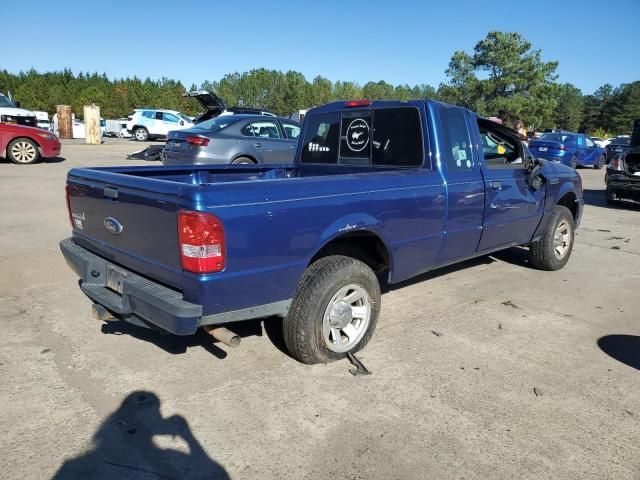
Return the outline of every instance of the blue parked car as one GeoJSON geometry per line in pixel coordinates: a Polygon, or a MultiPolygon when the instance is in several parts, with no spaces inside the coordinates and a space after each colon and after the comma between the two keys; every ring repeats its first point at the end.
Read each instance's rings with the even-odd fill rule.
{"type": "Polygon", "coordinates": [[[530,142],[530,151],[539,158],[559,162],[574,168],[578,166],[592,166],[596,169],[600,169],[606,164],[606,150],[596,145],[587,135],[576,133],[559,131],[561,132],[552,132],[543,134],[539,139],[530,142]]]}

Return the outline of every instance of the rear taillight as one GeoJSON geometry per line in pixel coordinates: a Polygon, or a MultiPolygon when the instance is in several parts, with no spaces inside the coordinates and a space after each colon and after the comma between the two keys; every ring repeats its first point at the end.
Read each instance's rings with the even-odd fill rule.
{"type": "Polygon", "coordinates": [[[567,147],[563,145],[561,145],[557,146],[551,147],[556,149],[558,150],[565,151],[567,150],[567,147]]]}
{"type": "Polygon", "coordinates": [[[212,273],[222,271],[225,267],[226,257],[224,231],[221,220],[214,215],[208,213],[191,211],[178,211],[178,236],[182,268],[187,271],[195,273],[212,273]]]}
{"type": "Polygon", "coordinates": [[[202,146],[206,146],[210,143],[210,139],[204,137],[194,136],[189,136],[187,137],[186,137],[185,141],[191,145],[200,147],[202,146]]]}
{"type": "Polygon", "coordinates": [[[65,185],[65,189],[66,203],[68,214],[69,221],[71,225],[72,229],[74,227],[73,223],[72,214],[70,206],[70,189],[69,185],[65,185]]]}
{"type": "Polygon", "coordinates": [[[623,155],[618,155],[611,160],[608,167],[611,170],[620,171],[624,171],[623,155]]]}

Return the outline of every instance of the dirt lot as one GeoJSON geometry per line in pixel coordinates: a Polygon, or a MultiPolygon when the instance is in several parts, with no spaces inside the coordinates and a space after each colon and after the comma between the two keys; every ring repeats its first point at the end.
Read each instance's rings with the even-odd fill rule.
{"type": "Polygon", "coordinates": [[[116,324],[101,324],[91,317],[89,300],[77,289],[77,278],[66,266],[56,244],[70,234],[63,190],[66,171],[71,167],[125,164],[124,154],[140,147],[137,143],[112,140],[101,146],[63,145],[63,158],[29,167],[0,163],[0,323],[4,340],[0,346],[0,468],[4,479],[82,478],[189,479],[219,478],[252,479],[310,478],[366,479],[487,478],[640,479],[640,295],[633,294],[640,281],[640,209],[607,207],[603,195],[603,172],[582,168],[587,205],[572,259],[563,271],[551,273],[529,269],[524,250],[516,249],[429,274],[384,295],[382,312],[374,338],[361,356],[373,376],[353,377],[346,362],[308,367],[297,363],[281,351],[276,321],[244,325],[242,346],[233,350],[213,343],[209,337],[179,338],[116,324]]]}

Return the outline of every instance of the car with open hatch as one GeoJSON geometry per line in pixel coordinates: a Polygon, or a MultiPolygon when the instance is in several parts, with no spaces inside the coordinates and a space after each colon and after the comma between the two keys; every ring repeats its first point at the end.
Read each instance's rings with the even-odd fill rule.
{"type": "Polygon", "coordinates": [[[122,321],[187,336],[202,328],[221,341],[233,346],[233,322],[272,316],[282,316],[285,344],[292,357],[307,364],[334,361],[363,348],[372,337],[380,312],[382,287],[461,261],[518,245],[528,248],[531,266],[550,271],[561,269],[569,260],[584,205],[580,175],[564,164],[533,158],[515,131],[456,106],[430,100],[403,101],[339,101],[309,110],[305,117],[293,164],[259,165],[201,165],[149,167],[111,167],[71,169],[65,187],[72,235],[59,244],[67,263],[80,278],[79,287],[89,298],[98,319],[122,321]]]}
{"type": "Polygon", "coordinates": [[[607,167],[605,178],[606,188],[606,199],[608,203],[613,204],[623,201],[631,201],[636,203],[640,203],[640,118],[635,120],[633,133],[631,137],[625,137],[628,142],[610,161],[607,167]]]}

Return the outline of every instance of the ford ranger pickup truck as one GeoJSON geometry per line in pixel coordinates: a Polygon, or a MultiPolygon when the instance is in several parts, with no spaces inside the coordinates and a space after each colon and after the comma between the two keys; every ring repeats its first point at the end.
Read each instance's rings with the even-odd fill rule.
{"type": "Polygon", "coordinates": [[[236,321],[281,315],[286,346],[294,358],[307,364],[333,361],[363,348],[371,338],[380,312],[381,282],[394,284],[442,266],[514,246],[528,246],[532,265],[545,270],[560,270],[568,261],[583,208],[582,183],[575,171],[565,165],[535,159],[514,131],[462,108],[428,100],[406,102],[357,100],[329,104],[310,110],[305,118],[294,165],[244,165],[169,167],[116,167],[71,169],[65,188],[73,236],[59,243],[65,259],[80,278],[80,287],[101,314],[181,335],[193,334],[200,327],[210,330],[236,321]]]}

